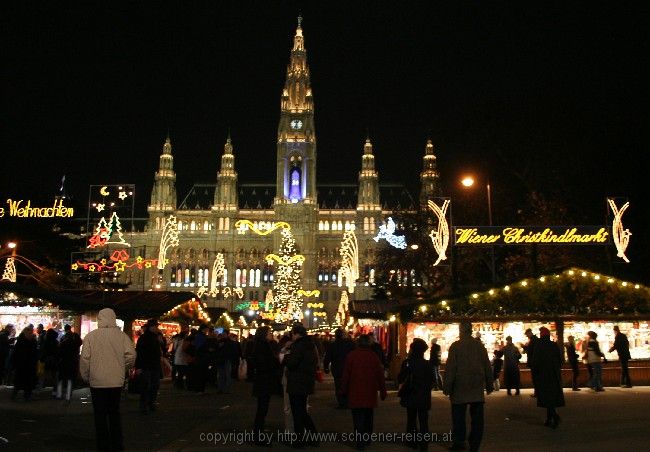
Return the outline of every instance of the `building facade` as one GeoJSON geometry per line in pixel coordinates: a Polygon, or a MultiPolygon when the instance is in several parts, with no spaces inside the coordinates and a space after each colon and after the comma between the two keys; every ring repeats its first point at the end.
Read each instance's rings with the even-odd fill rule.
{"type": "MultiPolygon", "coordinates": [[[[285,83],[280,100],[281,109],[278,129],[275,184],[240,184],[236,166],[237,151],[229,136],[226,140],[215,184],[195,184],[181,201],[177,203],[172,143],[168,137],[164,143],[148,207],[148,222],[146,231],[131,235],[132,245],[157,251],[166,219],[172,214],[177,218],[180,244],[168,252],[169,262],[160,275],[156,269],[148,269],[138,283],[144,288],[157,287],[168,290],[195,290],[210,283],[213,261],[219,252],[224,256],[225,268],[221,284],[244,291],[243,301],[264,301],[266,292],[273,286],[273,266],[265,261],[265,256],[279,248],[281,234],[256,235],[245,229],[234,227],[237,220],[248,220],[261,230],[279,220],[289,223],[300,254],[305,256],[302,272],[302,287],[306,290],[320,289],[320,299],[332,320],[343,290],[340,271],[341,259],[339,251],[345,230],[354,230],[358,239],[360,276],[351,299],[368,299],[372,297],[374,280],[373,257],[378,244],[374,239],[379,227],[393,212],[407,210],[414,211],[438,194],[439,185],[433,146],[429,140],[425,147],[423,170],[420,175],[421,193],[415,200],[403,186],[394,184],[380,184],[371,139],[367,138],[361,150],[361,167],[357,183],[345,185],[321,184],[316,179],[317,157],[317,138],[314,115],[314,101],[302,27],[299,19],[293,40],[285,83]]],[[[206,298],[208,304],[223,305],[224,300],[206,298]]]]}

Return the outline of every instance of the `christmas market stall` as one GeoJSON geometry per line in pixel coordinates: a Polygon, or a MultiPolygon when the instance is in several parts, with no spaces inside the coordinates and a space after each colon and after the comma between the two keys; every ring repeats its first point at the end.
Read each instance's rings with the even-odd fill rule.
{"type": "MultiPolygon", "coordinates": [[[[584,351],[583,342],[588,331],[596,331],[601,349],[609,362],[604,365],[604,383],[618,385],[620,374],[617,352],[608,352],[613,343],[615,324],[628,337],[632,359],[630,363],[631,379],[638,384],[650,384],[650,288],[579,268],[571,268],[563,271],[534,278],[525,278],[510,284],[464,295],[406,304],[400,309],[388,309],[388,315],[396,315],[401,323],[399,330],[400,341],[399,354],[404,356],[413,338],[423,338],[428,344],[434,337],[441,347],[443,364],[446,360],[449,347],[457,338],[459,322],[468,320],[472,322],[475,337],[483,342],[491,359],[495,350],[504,345],[507,336],[511,336],[514,344],[522,350],[528,339],[524,333],[529,328],[537,335],[542,325],[550,329],[552,340],[564,345],[569,335],[574,337],[581,357],[584,351]]],[[[522,364],[522,384],[530,383],[529,370],[522,364]]],[[[565,365],[565,384],[570,382],[570,369],[565,365]]],[[[587,371],[581,373],[582,384],[586,383],[587,371]]]]}

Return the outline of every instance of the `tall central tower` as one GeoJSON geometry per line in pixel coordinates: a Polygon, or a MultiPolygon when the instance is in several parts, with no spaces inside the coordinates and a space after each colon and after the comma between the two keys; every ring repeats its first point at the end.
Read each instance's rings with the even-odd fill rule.
{"type": "Polygon", "coordinates": [[[281,111],[278,129],[277,156],[277,176],[275,204],[297,203],[316,204],[316,143],[314,123],[314,107],[310,82],[310,75],[307,63],[303,34],[301,24],[302,18],[298,16],[298,24],[295,34],[288,67],[286,80],[281,99],[281,111]]]}

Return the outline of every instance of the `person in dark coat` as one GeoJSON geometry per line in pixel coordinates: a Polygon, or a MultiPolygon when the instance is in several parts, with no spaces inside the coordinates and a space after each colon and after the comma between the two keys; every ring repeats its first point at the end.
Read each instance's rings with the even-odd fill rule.
{"type": "Polygon", "coordinates": [[[494,357],[492,361],[492,365],[494,386],[494,391],[500,391],[500,386],[499,378],[503,365],[503,356],[504,354],[502,350],[494,350],[494,357]]]}
{"type": "Polygon", "coordinates": [[[578,387],[579,365],[579,356],[576,350],[576,345],[574,340],[574,336],[568,336],[567,340],[569,340],[565,346],[567,358],[572,370],[572,391],[580,391],[580,388],[578,387]]]}
{"type": "Polygon", "coordinates": [[[12,350],[12,342],[15,342],[15,327],[11,324],[7,324],[0,333],[0,385],[4,384],[6,377],[9,373],[10,368],[9,363],[10,354],[12,350]]]}
{"type": "Polygon", "coordinates": [[[238,365],[241,354],[241,350],[238,343],[230,337],[230,331],[225,328],[223,334],[220,340],[219,348],[217,352],[216,366],[217,372],[217,393],[230,393],[230,389],[232,384],[232,369],[238,365]]]}
{"type": "Polygon", "coordinates": [[[442,390],[443,383],[442,382],[442,378],[440,373],[441,355],[441,346],[437,342],[437,338],[433,338],[431,342],[429,363],[432,371],[434,380],[433,390],[442,390]]]}
{"type": "Polygon", "coordinates": [[[32,392],[36,385],[37,381],[37,368],[38,356],[37,339],[34,333],[33,325],[26,326],[18,337],[16,343],[12,357],[12,366],[14,370],[14,388],[12,394],[12,401],[16,398],[18,391],[23,390],[25,400],[30,400],[32,392]]]}
{"type": "Polygon", "coordinates": [[[537,389],[537,406],[542,407],[547,409],[547,417],[544,425],[556,429],[560,422],[560,416],[556,413],[556,408],[564,406],[565,402],[563,394],[561,376],[562,352],[556,343],[550,340],[550,331],[544,327],[540,327],[540,338],[537,343],[533,357],[533,369],[535,374],[537,389]]]}
{"type": "Polygon", "coordinates": [[[158,320],[152,319],[146,323],[144,332],[139,339],[136,345],[136,356],[135,367],[140,373],[140,410],[142,414],[148,414],[149,411],[156,411],[155,405],[159,388],[162,371],[161,365],[162,351],[161,344],[159,339],[158,320]]]}
{"type": "Polygon", "coordinates": [[[72,393],[73,384],[79,373],[79,369],[80,349],[82,344],[82,340],[78,334],[73,332],[70,325],[65,325],[64,329],[65,333],[59,345],[58,366],[58,378],[56,396],[59,400],[63,397],[62,393],[64,384],[66,385],[66,401],[70,402],[72,393]]]}
{"type": "Polygon", "coordinates": [[[506,336],[506,344],[502,350],[504,357],[504,384],[507,390],[507,395],[512,395],[512,389],[515,389],[515,395],[520,395],[520,376],[519,361],[522,356],[518,348],[513,344],[511,336],[506,336]]]}
{"type": "MultiPolygon", "coordinates": [[[[284,357],[283,362],[287,369],[287,384],[286,391],[289,397],[295,432],[300,437],[304,434],[305,430],[313,434],[317,432],[316,428],[307,410],[307,401],[308,395],[313,394],[315,386],[315,376],[318,364],[316,347],[302,324],[295,324],[291,330],[292,339],[290,347],[284,357]]],[[[311,445],[317,445],[316,441],[310,441],[311,445]]]]}
{"type": "MultiPolygon", "coordinates": [[[[414,440],[418,432],[421,436],[428,433],[428,416],[431,405],[431,391],[435,379],[429,363],[423,358],[428,346],[424,340],[417,338],[411,343],[407,359],[403,361],[398,377],[398,383],[403,385],[398,393],[400,397],[400,404],[406,408],[407,414],[407,433],[414,433],[414,440]],[[419,421],[419,432],[417,426],[417,421],[419,421]]],[[[419,448],[426,449],[426,443],[421,440],[419,448]]]]}
{"type": "Polygon", "coordinates": [[[41,344],[39,352],[39,361],[43,364],[44,373],[42,376],[42,387],[52,386],[52,396],[56,397],[56,389],[58,365],[58,349],[59,345],[58,338],[58,332],[51,328],[45,332],[45,336],[41,344]]]}
{"type": "Polygon", "coordinates": [[[371,331],[368,335],[370,340],[370,347],[377,355],[381,362],[383,367],[385,368],[387,364],[386,357],[383,350],[382,346],[377,341],[374,335],[371,331]]]}
{"type": "Polygon", "coordinates": [[[527,365],[531,372],[531,378],[534,390],[532,397],[536,397],[536,382],[535,377],[536,373],[533,368],[535,348],[538,342],[539,338],[533,334],[532,329],[529,328],[525,330],[525,334],[529,340],[527,344],[523,346],[524,352],[527,356],[527,365]]]}
{"type": "Polygon", "coordinates": [[[349,353],[354,349],[354,344],[346,335],[344,330],[339,328],[335,332],[335,340],[330,344],[325,353],[324,360],[324,372],[327,373],[331,372],[334,380],[335,388],[335,395],[337,402],[339,408],[346,408],[347,404],[344,395],[341,390],[341,381],[346,358],[349,353]]]}
{"type": "Polygon", "coordinates": [[[278,346],[274,339],[271,328],[267,326],[256,329],[255,339],[247,344],[247,357],[248,365],[252,366],[253,394],[257,399],[257,406],[253,429],[255,437],[255,444],[262,445],[268,445],[268,440],[261,435],[264,428],[265,419],[268,412],[271,395],[282,395],[281,376],[281,366],[278,355],[278,346]]]}
{"type": "Polygon", "coordinates": [[[387,393],[385,383],[383,366],[378,356],[371,348],[371,341],[368,335],[361,335],[357,341],[357,347],[347,355],[342,375],[340,392],[346,395],[348,405],[352,412],[356,446],[357,450],[363,450],[370,442],[370,436],[373,432],[374,409],[377,405],[377,393],[380,393],[381,400],[385,400],[387,393]]]}
{"type": "Polygon", "coordinates": [[[628,388],[632,388],[629,372],[628,364],[631,357],[629,349],[629,342],[627,336],[621,332],[617,325],[613,327],[615,334],[615,342],[609,350],[609,354],[616,350],[618,355],[621,366],[621,387],[628,388]]]}
{"type": "Polygon", "coordinates": [[[208,337],[207,333],[208,329],[207,325],[203,324],[198,327],[196,334],[192,335],[192,343],[190,350],[193,355],[193,359],[189,369],[189,373],[188,390],[203,393],[205,390],[208,373],[209,359],[206,344],[208,337]]]}

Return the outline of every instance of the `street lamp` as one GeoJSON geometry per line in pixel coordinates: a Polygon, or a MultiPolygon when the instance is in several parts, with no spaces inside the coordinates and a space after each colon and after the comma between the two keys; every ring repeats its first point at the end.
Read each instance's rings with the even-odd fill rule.
{"type": "MultiPolygon", "coordinates": [[[[493,226],[492,209],[491,186],[489,178],[486,181],[487,204],[488,210],[488,214],[489,226],[493,226]]],[[[492,283],[494,284],[496,281],[495,256],[494,251],[494,245],[491,245],[491,263],[492,283]]],[[[476,182],[473,176],[469,175],[461,178],[461,184],[467,188],[471,188],[476,182]]]]}

